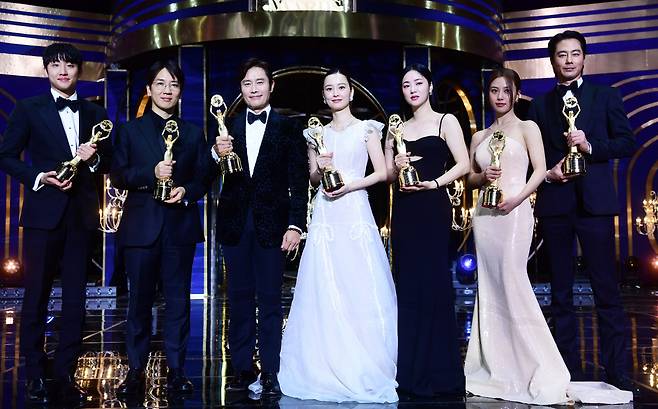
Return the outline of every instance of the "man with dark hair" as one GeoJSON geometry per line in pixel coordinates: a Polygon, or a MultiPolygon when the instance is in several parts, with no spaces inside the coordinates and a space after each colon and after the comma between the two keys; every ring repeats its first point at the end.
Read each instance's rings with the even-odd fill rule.
{"type": "Polygon", "coordinates": [[[635,149],[635,141],[619,93],[610,87],[598,85],[582,79],[586,49],[585,37],[574,31],[565,31],[552,38],[549,43],[550,58],[558,84],[553,90],[534,99],[529,110],[529,118],[538,124],[542,132],[547,168],[546,183],[539,187],[535,210],[548,259],[552,288],[552,311],[556,342],[574,381],[583,378],[577,340],[577,322],[573,304],[574,265],[573,261],[575,238],[579,242],[586,267],[589,273],[597,309],[601,340],[602,360],[609,382],[623,389],[632,389],[632,383],[627,376],[626,353],[626,317],[622,306],[615,269],[614,246],[614,216],[619,212],[617,196],[609,166],[609,160],[631,156],[635,149]],[[586,171],[584,175],[569,178],[564,175],[561,167],[570,146],[575,146],[585,159],[586,171]],[[566,99],[576,97],[581,109],[575,123],[577,130],[569,132],[563,109],[566,99]]]}
{"type": "Polygon", "coordinates": [[[308,177],[306,145],[300,127],[293,121],[275,112],[269,103],[274,84],[268,63],[252,58],[242,66],[240,82],[242,97],[247,106],[247,111],[239,114],[230,126],[230,135],[219,135],[211,152],[217,161],[224,152],[233,151],[240,157],[244,168],[243,173],[225,176],[218,208],[217,234],[222,247],[227,271],[230,312],[229,331],[229,345],[235,377],[227,389],[234,391],[244,391],[257,377],[252,368],[256,342],[256,307],[258,311],[259,352],[261,361],[263,396],[275,396],[281,393],[277,378],[282,330],[281,290],[285,253],[295,252],[299,245],[302,229],[306,227],[306,212],[308,177]]]}
{"type": "Polygon", "coordinates": [[[146,91],[151,100],[150,109],[141,117],[123,124],[118,131],[111,171],[111,181],[116,188],[128,190],[121,224],[117,233],[117,244],[122,247],[129,284],[129,302],[127,318],[126,345],[130,369],[127,378],[118,389],[119,395],[135,395],[144,389],[144,372],[150,349],[152,318],[151,313],[156,291],[156,283],[160,282],[166,305],[163,322],[164,347],[167,360],[167,390],[176,393],[192,393],[193,385],[186,377],[183,371],[190,329],[190,296],[191,274],[196,244],[205,240],[199,212],[196,202],[204,196],[207,189],[210,160],[204,135],[200,128],[177,117],[178,107],[184,83],[183,73],[176,62],[169,60],[155,62],[151,67],[147,79],[146,91]],[[172,179],[174,187],[168,200],[155,199],[153,192],[157,179],[172,179]],[[176,121],[180,136],[173,135],[173,159],[166,156],[165,127],[168,121],[176,121]]]}
{"type": "Polygon", "coordinates": [[[94,125],[107,118],[106,110],[92,103],[78,98],[76,87],[82,67],[81,53],[71,44],[52,44],[44,50],[43,63],[50,85],[49,93],[18,101],[8,123],[0,149],[0,168],[25,186],[25,197],[21,214],[21,225],[24,230],[25,291],[21,315],[20,351],[25,358],[26,392],[28,401],[45,403],[51,400],[45,383],[47,357],[44,347],[48,301],[56,270],[60,265],[62,294],[62,316],[58,319],[59,343],[54,357],[53,374],[58,384],[59,397],[68,400],[84,399],[84,394],[76,385],[73,373],[81,344],[85,313],[85,302],[87,270],[94,230],[98,227],[98,198],[94,173],[105,173],[109,169],[111,148],[110,139],[105,139],[97,145],[88,143],[94,125]],[[70,160],[76,155],[82,158],[77,175],[72,181],[61,182],[57,179],[55,170],[61,162],[70,160]],[[20,155],[24,150],[31,160],[22,160],[20,155]]]}

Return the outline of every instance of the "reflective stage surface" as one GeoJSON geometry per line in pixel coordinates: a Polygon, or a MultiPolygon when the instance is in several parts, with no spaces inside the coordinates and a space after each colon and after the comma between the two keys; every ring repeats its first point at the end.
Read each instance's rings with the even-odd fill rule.
{"type": "MultiPolygon", "coordinates": [[[[88,391],[92,399],[82,407],[94,408],[151,407],[212,408],[216,407],[323,408],[471,408],[495,409],[504,408],[531,408],[529,405],[472,397],[462,400],[455,398],[420,399],[401,396],[400,402],[394,405],[332,404],[313,401],[301,401],[285,397],[278,401],[264,401],[253,395],[226,392],[226,385],[232,375],[230,357],[226,343],[226,329],[228,310],[224,299],[214,301],[192,300],[192,312],[191,333],[185,371],[195,386],[194,394],[184,399],[167,396],[164,387],[167,369],[162,350],[161,332],[164,307],[161,300],[153,310],[153,335],[152,351],[147,370],[146,394],[135,401],[126,401],[116,398],[115,389],[125,376],[128,368],[124,341],[126,305],[126,297],[118,297],[115,302],[88,303],[91,309],[87,313],[83,354],[78,361],[76,376],[80,385],[88,391]]],[[[630,371],[639,388],[634,407],[658,407],[658,297],[647,291],[625,293],[624,299],[629,319],[628,337],[630,371]]],[[[20,329],[20,304],[0,300],[0,324],[2,328],[0,349],[2,382],[0,386],[0,400],[4,409],[30,407],[24,402],[25,384],[24,368],[19,355],[17,335],[20,329]]],[[[599,365],[596,317],[593,308],[584,301],[578,311],[583,369],[595,379],[605,376],[599,365]]],[[[473,297],[458,299],[458,320],[463,329],[463,354],[470,330],[473,297]]],[[[47,350],[51,357],[56,345],[59,313],[57,303],[53,303],[48,319],[47,350]]],[[[287,288],[284,298],[287,313],[291,298],[287,288]]],[[[634,405],[615,405],[607,408],[630,408],[634,405]]],[[[549,314],[548,308],[543,305],[544,313],[549,314]]]]}

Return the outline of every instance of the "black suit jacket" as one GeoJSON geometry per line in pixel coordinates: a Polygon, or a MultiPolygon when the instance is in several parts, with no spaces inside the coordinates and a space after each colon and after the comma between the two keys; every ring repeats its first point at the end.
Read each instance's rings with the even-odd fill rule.
{"type": "Polygon", "coordinates": [[[224,179],[218,207],[217,228],[218,237],[221,244],[230,245],[237,245],[245,225],[248,209],[252,209],[258,243],[264,247],[274,247],[280,245],[284,233],[289,225],[294,225],[302,229],[306,228],[307,199],[308,195],[308,159],[305,140],[301,128],[298,123],[271,110],[255,166],[253,177],[250,175],[246,144],[246,111],[236,117],[229,129],[233,140],[234,151],[241,159],[244,171],[240,174],[228,176],[224,179]]]}
{"type": "Polygon", "coordinates": [[[178,119],[180,136],[173,146],[173,158],[175,162],[172,177],[175,186],[183,186],[186,191],[183,202],[179,204],[166,204],[153,198],[153,191],[156,181],[154,170],[157,163],[163,160],[165,149],[161,134],[156,128],[149,113],[142,117],[125,123],[120,126],[115,139],[113,160],[110,175],[113,186],[119,189],[129,190],[117,236],[119,246],[135,246],[144,247],[153,244],[158,237],[166,220],[175,245],[189,245],[204,241],[204,235],[196,202],[206,194],[208,181],[209,159],[204,135],[199,127],[178,119]]]}
{"type": "MultiPolygon", "coordinates": [[[[577,97],[581,110],[576,120],[576,129],[583,130],[592,147],[592,155],[584,154],[586,162],[586,174],[565,183],[544,183],[539,187],[535,210],[537,217],[563,215],[580,208],[593,215],[613,215],[618,213],[619,207],[609,160],[631,156],[635,149],[635,140],[619,93],[616,89],[583,81],[577,97]]],[[[567,153],[568,147],[563,133],[567,130],[567,123],[562,113],[563,101],[557,90],[553,90],[534,99],[529,108],[529,118],[537,123],[542,133],[547,169],[553,168],[567,153]]]]}
{"type": "MultiPolygon", "coordinates": [[[[25,194],[20,224],[25,228],[54,229],[59,223],[70,200],[75,200],[82,212],[81,216],[87,229],[95,229],[98,224],[98,195],[93,174],[84,162],[80,163],[72,188],[65,193],[49,185],[42,186],[37,192],[32,189],[39,173],[55,170],[61,162],[73,159],[63,126],[51,92],[19,101],[9,119],[7,128],[0,146],[0,168],[25,186],[25,194]],[[25,150],[30,160],[21,160],[20,155],[25,150]]],[[[80,100],[79,121],[79,143],[83,144],[90,139],[93,125],[107,118],[106,110],[86,100],[80,100]]],[[[96,173],[107,173],[111,159],[111,139],[107,138],[99,143],[97,149],[100,159],[96,173]]]]}

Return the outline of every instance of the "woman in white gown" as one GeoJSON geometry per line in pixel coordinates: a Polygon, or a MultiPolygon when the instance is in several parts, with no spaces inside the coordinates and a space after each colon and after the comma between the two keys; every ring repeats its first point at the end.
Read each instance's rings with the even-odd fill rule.
{"type": "Polygon", "coordinates": [[[540,405],[560,404],[572,400],[594,403],[624,403],[632,399],[632,394],[601,383],[569,383],[570,375],[553,339],[535,296],[528,277],[526,267],[532,236],[534,221],[529,196],[542,182],[546,173],[546,168],[540,130],[533,121],[521,121],[514,113],[513,104],[519,97],[520,78],[515,71],[508,69],[493,70],[487,90],[490,104],[496,115],[496,121],[488,128],[473,135],[470,152],[472,170],[468,177],[470,186],[483,187],[497,179],[503,194],[503,201],[495,208],[489,209],[482,207],[482,193],[474,214],[473,229],[478,261],[478,289],[465,365],[466,390],[476,395],[540,405]],[[492,167],[489,143],[495,131],[503,131],[506,140],[500,161],[501,167],[492,167]],[[534,171],[526,182],[529,160],[534,171]]]}
{"type": "Polygon", "coordinates": [[[295,398],[337,402],[347,401],[384,403],[396,401],[397,315],[395,291],[388,260],[373,217],[365,188],[386,179],[386,166],[380,143],[383,124],[375,121],[360,121],[351,114],[349,104],[354,92],[348,77],[338,70],[332,70],[325,76],[323,90],[324,101],[332,111],[332,121],[324,127],[324,140],[330,154],[318,155],[309,148],[311,183],[319,185],[321,170],[330,165],[340,172],[345,183],[343,188],[330,193],[320,189],[316,197],[305,248],[301,258],[294,296],[282,343],[280,372],[278,376],[282,393],[295,398]],[[374,172],[364,177],[369,156],[373,166],[374,172]]]}

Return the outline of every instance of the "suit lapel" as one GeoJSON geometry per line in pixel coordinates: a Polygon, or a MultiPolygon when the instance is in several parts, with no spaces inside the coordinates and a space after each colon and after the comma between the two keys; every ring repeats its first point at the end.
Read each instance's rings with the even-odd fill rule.
{"type": "Polygon", "coordinates": [[[149,146],[151,152],[155,158],[159,161],[163,160],[164,153],[164,149],[161,145],[159,139],[162,139],[160,134],[158,134],[150,118],[146,116],[142,116],[137,122],[137,126],[139,130],[142,133],[144,142],[149,146]]]}
{"type": "Polygon", "coordinates": [[[79,118],[79,143],[80,145],[90,140],[93,124],[92,112],[89,106],[87,101],[81,99],[80,103],[79,118]]]}
{"type": "Polygon", "coordinates": [[[235,153],[239,156],[242,161],[244,177],[251,178],[249,170],[250,167],[249,162],[246,145],[246,109],[236,117],[232,130],[233,134],[231,135],[234,139],[233,143],[235,153]]]}
{"type": "Polygon", "coordinates": [[[576,120],[576,125],[577,129],[584,130],[587,135],[587,130],[590,129],[591,112],[594,102],[594,89],[585,80],[581,85],[579,100],[579,104],[581,110],[576,120]]]}
{"type": "Polygon", "coordinates": [[[256,162],[254,169],[254,176],[256,176],[260,169],[264,166],[262,163],[265,157],[273,151],[272,145],[276,143],[276,139],[280,132],[279,131],[280,119],[277,113],[272,108],[270,111],[270,117],[268,118],[263,138],[260,145],[256,162]]]}
{"type": "Polygon", "coordinates": [[[564,103],[561,96],[559,94],[556,89],[554,89],[548,93],[547,100],[549,125],[552,129],[549,133],[552,143],[555,147],[566,152],[567,147],[566,140],[563,134],[567,129],[567,124],[562,112],[564,103]]]}
{"type": "Polygon", "coordinates": [[[71,150],[68,141],[62,122],[51,94],[44,95],[40,109],[40,114],[44,120],[43,123],[50,131],[50,133],[56,145],[60,147],[65,154],[67,158],[72,158],[71,150]]]}

